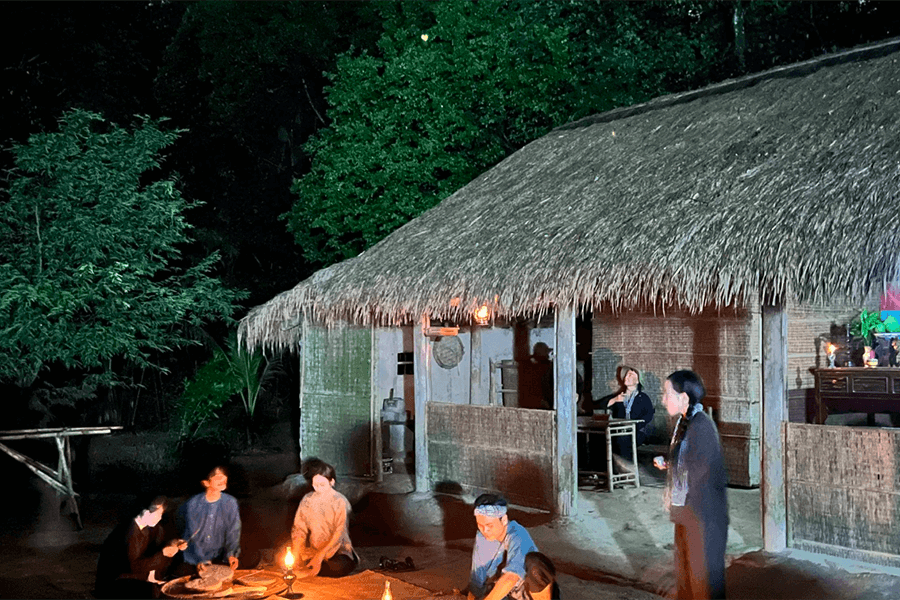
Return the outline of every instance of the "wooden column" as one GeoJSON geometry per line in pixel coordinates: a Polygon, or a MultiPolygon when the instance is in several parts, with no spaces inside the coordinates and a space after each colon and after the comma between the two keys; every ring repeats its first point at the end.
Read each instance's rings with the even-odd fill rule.
{"type": "Polygon", "coordinates": [[[555,356],[553,361],[554,377],[554,403],[557,427],[556,435],[557,493],[557,511],[560,516],[574,515],[577,510],[576,397],[576,360],[575,315],[573,308],[557,308],[555,315],[555,356]]]}
{"type": "Polygon", "coordinates": [[[763,305],[761,309],[762,317],[762,383],[763,391],[762,414],[762,463],[761,508],[764,549],[771,552],[783,551],[787,546],[784,427],[788,415],[786,386],[787,368],[787,320],[783,305],[763,305]]]}
{"type": "Polygon", "coordinates": [[[430,378],[431,358],[431,346],[429,338],[425,335],[425,331],[430,327],[430,318],[425,314],[421,321],[421,326],[414,329],[414,382],[415,386],[414,399],[415,425],[415,470],[416,474],[415,487],[417,492],[429,492],[428,471],[429,467],[426,420],[427,405],[431,392],[430,378]]]}
{"type": "Polygon", "coordinates": [[[482,363],[481,334],[482,328],[477,325],[472,325],[470,332],[470,381],[469,404],[479,404],[477,405],[489,404],[488,398],[483,397],[482,383],[482,363]]]}

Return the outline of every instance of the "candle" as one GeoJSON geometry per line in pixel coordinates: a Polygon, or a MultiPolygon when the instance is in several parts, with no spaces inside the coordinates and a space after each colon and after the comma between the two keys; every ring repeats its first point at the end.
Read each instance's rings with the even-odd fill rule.
{"type": "Polygon", "coordinates": [[[284,581],[288,586],[287,597],[294,597],[292,587],[296,577],[293,571],[295,560],[290,546],[288,546],[283,559],[286,570],[283,576],[284,581]]]}

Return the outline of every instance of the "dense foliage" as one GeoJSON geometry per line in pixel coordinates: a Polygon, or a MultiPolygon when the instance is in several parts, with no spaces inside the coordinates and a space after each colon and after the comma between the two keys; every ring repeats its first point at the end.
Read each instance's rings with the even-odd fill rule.
{"type": "Polygon", "coordinates": [[[176,404],[179,437],[183,442],[204,439],[220,440],[225,437],[224,430],[228,424],[223,420],[222,409],[233,397],[239,397],[242,406],[248,445],[251,441],[256,417],[258,404],[267,385],[271,383],[273,378],[284,374],[279,357],[271,358],[260,353],[250,353],[238,340],[234,332],[225,347],[215,346],[212,358],[197,370],[196,374],[186,381],[184,392],[176,404]]]}
{"type": "MultiPolygon", "coordinates": [[[[46,145],[43,167],[36,147],[29,150],[35,171],[20,167],[10,178],[24,189],[0,198],[4,226],[1,318],[0,390],[26,385],[24,397],[47,399],[64,385],[67,399],[95,399],[98,381],[133,382],[134,387],[107,388],[103,399],[116,420],[154,425],[166,418],[186,379],[209,358],[209,348],[163,351],[191,338],[205,311],[213,319],[223,286],[249,290],[249,304],[262,303],[327,263],[360,252],[550,128],[585,115],[898,35],[900,3],[666,0],[653,2],[488,0],[476,2],[148,2],[7,3],[4,7],[6,50],[3,55],[0,138],[23,151],[30,136],[54,129],[61,114],[76,109],[98,114],[147,138],[145,150],[165,148],[166,161],[158,168],[134,147],[135,161],[153,169],[126,176],[116,172],[114,155],[64,180],[39,193],[43,183],[71,168],[74,158],[46,145]],[[123,201],[88,203],[80,194],[91,180],[96,189],[105,181],[123,201]],[[161,140],[149,134],[165,116],[182,134],[161,140]],[[56,214],[79,217],[71,222],[58,248],[50,238],[66,227],[56,214]],[[128,211],[129,199],[138,197],[158,208],[128,211]],[[166,205],[172,210],[173,229],[162,228],[166,205]],[[189,303],[191,285],[209,290],[189,303]],[[210,254],[222,256],[213,271],[210,254]],[[159,327],[145,327],[158,313],[159,327]],[[92,255],[89,236],[99,238],[92,255]],[[41,252],[35,253],[39,224],[41,252]],[[45,198],[52,190],[58,207],[45,198]],[[172,371],[168,377],[150,364],[172,371]]],[[[82,114],[84,152],[101,136],[126,132],[82,114]]],[[[12,169],[19,154],[2,152],[0,170],[12,169]]]]}
{"type": "Polygon", "coordinates": [[[209,273],[218,258],[214,253],[195,265],[181,265],[179,247],[188,241],[190,226],[183,214],[188,207],[172,179],[153,178],[153,172],[159,165],[159,153],[175,141],[177,132],[163,130],[159,121],[145,119],[133,130],[123,129],[91,113],[78,110],[66,113],[59,122],[59,131],[32,135],[26,144],[14,146],[15,168],[10,174],[9,193],[0,208],[0,379],[30,389],[51,366],[82,373],[86,386],[112,385],[123,381],[113,362],[141,368],[161,368],[158,355],[195,342],[189,328],[230,317],[241,294],[224,287],[209,273]]]}
{"type": "Polygon", "coordinates": [[[488,0],[481,2],[388,3],[378,4],[384,29],[375,50],[354,49],[339,56],[326,93],[329,125],[312,136],[304,147],[311,158],[310,170],[294,181],[295,205],[285,217],[306,260],[322,266],[355,255],[429,208],[520,147],[557,126],[594,113],[647,100],[658,95],[693,88],[727,77],[806,57],[839,40],[834,35],[826,42],[816,25],[827,22],[835,28],[839,14],[848,20],[875,13],[869,8],[844,4],[799,6],[807,3],[607,2],[576,0],[538,3],[527,0],[488,0]]]}

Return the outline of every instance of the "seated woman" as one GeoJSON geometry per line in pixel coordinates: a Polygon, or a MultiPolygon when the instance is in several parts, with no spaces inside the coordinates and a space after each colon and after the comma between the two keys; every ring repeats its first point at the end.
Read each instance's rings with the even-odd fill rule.
{"type": "MultiPolygon", "coordinates": [[[[655,408],[651,399],[643,390],[638,369],[623,365],[618,368],[619,379],[624,387],[623,391],[609,400],[607,406],[612,418],[638,420],[643,422],[636,425],[635,445],[641,445],[647,440],[648,426],[652,421],[655,413],[655,408]]],[[[617,436],[612,439],[615,454],[628,461],[633,461],[631,441],[628,436],[617,436]]]]}
{"type": "Polygon", "coordinates": [[[348,528],[348,524],[351,507],[346,497],[335,490],[335,471],[332,466],[318,459],[310,459],[304,464],[303,475],[313,486],[313,491],[304,496],[297,509],[291,534],[293,547],[298,556],[307,563],[308,571],[305,576],[340,577],[351,573],[359,563],[359,559],[351,544],[348,528]]]}
{"type": "Polygon", "coordinates": [[[163,528],[160,524],[168,503],[166,497],[158,496],[148,503],[143,503],[136,516],[117,526],[105,540],[98,562],[95,594],[100,598],[156,598],[160,596],[159,585],[163,582],[173,557],[188,546],[183,540],[174,539],[166,542],[163,528]]]}

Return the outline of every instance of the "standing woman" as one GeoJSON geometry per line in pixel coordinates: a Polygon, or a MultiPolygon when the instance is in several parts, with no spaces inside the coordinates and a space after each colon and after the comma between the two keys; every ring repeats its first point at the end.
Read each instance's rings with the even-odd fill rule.
{"type": "Polygon", "coordinates": [[[670,446],[668,461],[658,456],[654,462],[661,469],[668,468],[666,500],[671,519],[675,524],[675,564],[677,572],[677,599],[725,599],[725,552],[729,519],[727,507],[726,489],[727,479],[720,440],[715,424],[704,411],[701,402],[705,395],[705,389],[699,376],[692,371],[680,370],[671,374],[664,383],[664,403],[669,416],[678,417],[670,446]]]}

